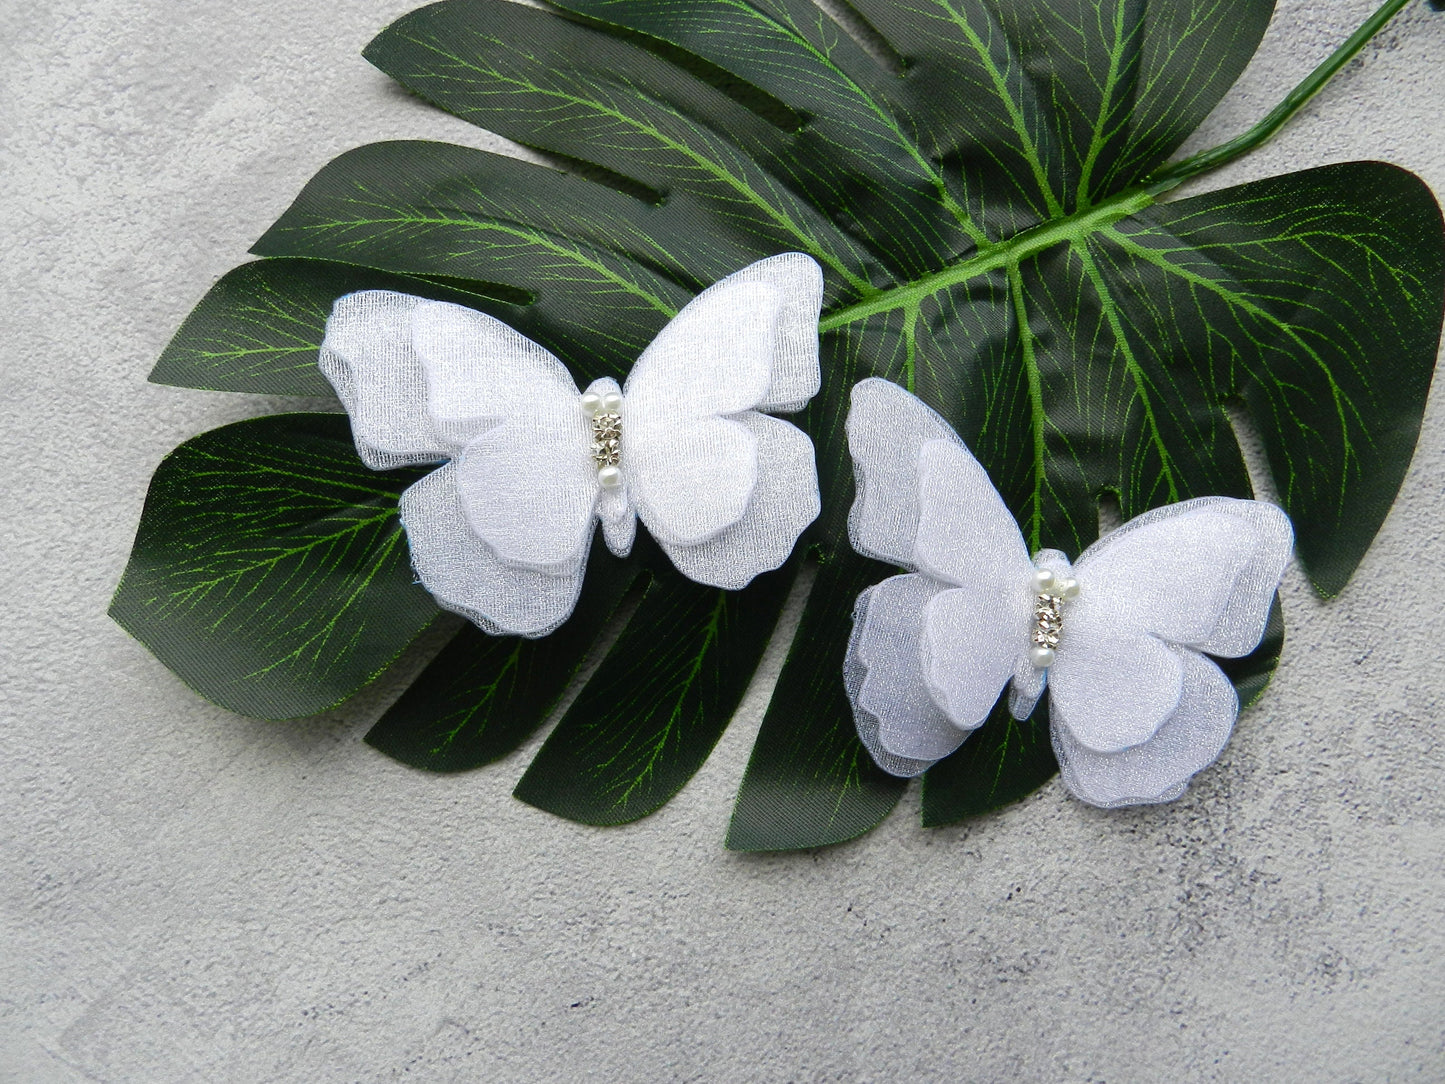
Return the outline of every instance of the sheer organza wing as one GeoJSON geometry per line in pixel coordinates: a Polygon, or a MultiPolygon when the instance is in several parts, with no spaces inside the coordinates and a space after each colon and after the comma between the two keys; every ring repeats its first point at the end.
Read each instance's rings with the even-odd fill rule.
{"type": "MultiPolygon", "coordinates": [[[[1016,523],[982,467],[942,418],[905,390],[885,380],[868,379],[855,386],[847,426],[858,492],[848,521],[852,544],[863,554],[915,569],[940,590],[922,607],[916,636],[917,674],[934,706],[960,734],[983,723],[1026,650],[1031,607],[1032,562],[1016,523]]],[[[880,595],[875,605],[883,606],[889,596],[880,595]]]]}
{"type": "Polygon", "coordinates": [[[705,310],[715,305],[714,292],[742,318],[747,318],[747,305],[726,300],[732,295],[745,298],[753,287],[761,287],[777,299],[778,306],[768,349],[769,375],[766,391],[752,409],[772,413],[791,413],[803,408],[822,386],[819,360],[818,325],[824,285],[821,268],[813,258],[796,251],[762,259],[719,281],[693,301],[705,310]]]}
{"type": "Polygon", "coordinates": [[[1016,522],[978,460],[958,441],[935,440],[924,443],[918,450],[918,515],[911,562],[921,571],[943,581],[963,586],[987,599],[987,610],[1013,613],[1030,609],[1032,562],[1016,522]]]}
{"type": "Polygon", "coordinates": [[[1190,649],[1165,647],[1176,654],[1180,678],[1177,705],[1147,741],[1112,753],[1093,750],[1079,741],[1067,717],[1059,716],[1057,692],[1050,708],[1053,712],[1052,741],[1063,781],[1073,795],[1093,805],[1106,808],[1171,801],[1181,795],[1192,776],[1215,761],[1226,744],[1238,712],[1238,698],[1231,682],[1212,661],[1190,649]]]}
{"type": "Polygon", "coordinates": [[[438,302],[418,304],[412,316],[412,341],[426,382],[427,414],[434,429],[462,448],[455,456],[455,482],[462,511],[472,530],[503,563],[554,574],[570,574],[586,556],[599,489],[590,452],[591,424],[570,374],[556,357],[499,320],[463,307],[438,302]]]}
{"type": "Polygon", "coordinates": [[[426,376],[412,343],[411,322],[414,311],[425,299],[390,291],[362,291],[338,298],[328,319],[318,361],[321,372],[331,382],[348,414],[359,457],[371,469],[386,470],[406,465],[439,462],[457,453],[461,445],[436,429],[427,410],[426,376]]]}
{"type": "Polygon", "coordinates": [[[716,535],[693,545],[682,545],[659,538],[659,544],[680,571],[694,581],[731,590],[743,588],[759,573],[780,567],[791,554],[801,533],[818,517],[821,508],[813,446],[806,433],[782,419],[751,411],[739,415],[735,422],[747,428],[757,442],[759,471],[745,515],[716,535]]]}
{"type": "Polygon", "coordinates": [[[574,609],[585,570],[586,546],[582,561],[558,574],[503,563],[472,528],[462,504],[457,483],[458,463],[447,463],[403,492],[400,502],[401,521],[406,529],[414,568],[423,585],[444,608],[463,615],[488,633],[537,637],[550,633],[563,623],[574,609]]]}
{"type": "Polygon", "coordinates": [[[920,449],[929,441],[944,441],[963,446],[947,423],[923,402],[898,385],[880,378],[868,378],[853,386],[846,428],[850,454],[853,460],[856,491],[848,522],[851,545],[859,554],[912,569],[920,513],[919,496],[920,449]]]}
{"type": "Polygon", "coordinates": [[[1266,502],[1206,496],[1146,512],[1090,546],[1075,564],[1076,579],[1114,623],[1219,656],[1239,657],[1254,649],[1263,635],[1271,603],[1291,551],[1293,537],[1289,519],[1279,508],[1266,502]]]}
{"type": "Polygon", "coordinates": [[[919,515],[913,551],[915,567],[935,581],[957,586],[929,602],[923,643],[924,673],[934,700],[958,727],[970,729],[983,723],[1027,647],[1032,610],[1032,564],[1017,526],[979,463],[960,443],[933,439],[919,448],[919,515]]]}
{"type": "Polygon", "coordinates": [[[1018,526],[981,465],[938,414],[903,388],[876,377],[855,384],[846,427],[855,470],[856,495],[849,517],[850,539],[855,549],[867,556],[926,572],[945,582],[961,585],[986,581],[989,591],[1008,591],[1014,600],[1027,600],[1029,555],[1018,526]]]}
{"type": "Polygon", "coordinates": [[[635,365],[624,386],[623,472],[641,517],[659,542],[692,547],[718,536],[747,515],[760,471],[758,435],[737,417],[750,410],[797,410],[818,390],[817,318],[821,297],[821,273],[810,257],[794,253],[766,259],[718,282],[694,299],[662,330],[635,365]]]}
{"type": "Polygon", "coordinates": [[[966,739],[970,730],[957,728],[931,696],[922,661],[928,605],[953,592],[946,586],[916,573],[891,577],[861,593],[855,605],[853,629],[844,662],[844,680],[860,738],[879,767],[896,776],[916,776],[947,755],[966,739]]]}
{"type": "Polygon", "coordinates": [[[1099,753],[1117,753],[1148,741],[1179,708],[1186,697],[1187,659],[1196,651],[1231,657],[1247,654],[1262,638],[1275,589],[1291,552],[1292,532],[1284,512],[1266,503],[1218,497],[1183,502],[1146,513],[1090,546],[1073,568],[1081,593],[1066,605],[1062,643],[1049,674],[1052,717],[1065,723],[1078,745],[1099,753]]]}

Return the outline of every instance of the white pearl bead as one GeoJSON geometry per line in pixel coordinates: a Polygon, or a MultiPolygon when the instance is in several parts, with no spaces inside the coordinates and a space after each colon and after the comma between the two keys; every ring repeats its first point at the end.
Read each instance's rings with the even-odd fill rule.
{"type": "Polygon", "coordinates": [[[1036,646],[1031,649],[1030,656],[1033,667],[1041,669],[1048,668],[1055,662],[1056,653],[1054,649],[1043,646],[1036,646]]]}
{"type": "Polygon", "coordinates": [[[1070,599],[1077,597],[1081,591],[1077,580],[1070,578],[1065,578],[1060,585],[1063,597],[1070,599]]]}
{"type": "Polygon", "coordinates": [[[610,413],[615,413],[619,412],[622,406],[622,396],[616,392],[610,391],[601,396],[601,406],[603,411],[610,413]]]}
{"type": "Polygon", "coordinates": [[[617,466],[606,466],[599,469],[597,476],[599,484],[603,487],[611,489],[619,487],[622,483],[622,478],[620,470],[617,466]]]}
{"type": "Polygon", "coordinates": [[[1048,569],[1040,569],[1035,572],[1034,577],[1035,587],[1039,593],[1048,593],[1055,587],[1057,580],[1054,572],[1048,569]]]}
{"type": "Polygon", "coordinates": [[[585,412],[590,415],[595,415],[601,407],[602,403],[602,397],[594,392],[586,392],[581,397],[581,405],[585,412]]]}

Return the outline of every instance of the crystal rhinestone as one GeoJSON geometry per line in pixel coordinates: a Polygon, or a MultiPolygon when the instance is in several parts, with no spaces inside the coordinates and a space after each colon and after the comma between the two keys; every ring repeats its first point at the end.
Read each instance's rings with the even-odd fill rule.
{"type": "Polygon", "coordinates": [[[593,438],[590,448],[591,454],[599,470],[618,467],[620,459],[621,417],[618,413],[603,410],[592,417],[592,432],[593,438]]]}
{"type": "Polygon", "coordinates": [[[1046,578],[1041,570],[1034,576],[1034,586],[1037,591],[1034,610],[1035,626],[1030,635],[1031,648],[1030,653],[1031,663],[1038,668],[1047,668],[1053,664],[1056,650],[1061,640],[1063,606],[1064,598],[1077,593],[1076,581],[1051,574],[1046,578]]]}

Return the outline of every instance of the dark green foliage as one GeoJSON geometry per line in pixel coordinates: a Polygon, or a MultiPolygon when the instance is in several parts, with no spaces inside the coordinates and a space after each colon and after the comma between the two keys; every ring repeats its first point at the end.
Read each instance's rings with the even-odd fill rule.
{"type": "Polygon", "coordinates": [[[377,676],[440,612],[428,593],[413,582],[406,542],[397,514],[397,497],[419,474],[413,470],[379,473],[365,469],[355,454],[345,416],[326,414],[286,414],[242,421],[193,438],[165,459],[153,479],[131,557],[109,614],[201,694],[235,712],[265,718],[289,718],[316,713],[337,703],[377,676]]]}
{"type": "MultiPolygon", "coordinates": [[[[744,850],[821,845],[864,832],[894,805],[902,785],[878,773],[854,737],[837,670],[856,591],[886,573],[848,556],[845,526],[853,486],[842,428],[851,384],[874,374],[905,384],[948,418],[985,464],[1033,545],[1079,552],[1097,535],[1097,500],[1112,493],[1126,518],[1172,500],[1251,491],[1224,404],[1241,401],[1296,530],[1301,560],[1322,593],[1339,591],[1375,535],[1408,467],[1434,365],[1445,293],[1445,249],[1438,206],[1418,178],[1383,163],[1344,163],[1166,203],[1168,189],[1249,149],[1284,124],[1407,0],[1391,0],[1253,132],[1182,162],[1165,162],[1244,69],[1272,13],[1272,0],[859,0],[865,49],[807,0],[569,0],[547,11],[494,0],[444,0],[402,17],[367,47],[366,57],[415,93],[481,126],[561,157],[570,173],[441,143],[383,143],[348,152],[323,169],[255,248],[269,259],[233,272],[203,303],[157,367],[157,378],[195,386],[324,393],[307,364],[337,292],[381,283],[490,310],[558,353],[580,379],[623,374],[666,320],[703,286],[755,259],[789,249],[811,253],[824,268],[823,389],[801,420],[816,443],[825,511],[808,540],[825,561],[740,791],[728,842],[744,850]]],[[[705,644],[708,660],[669,656],[652,682],[634,654],[610,653],[522,783],[521,795],[571,817],[602,823],[654,809],[700,764],[748,682],[759,655],[702,634],[715,611],[737,627],[770,627],[783,591],[771,576],[737,596],[662,605],[666,568],[618,641],[659,651],[705,644]],[[688,705],[687,737],[645,784],[619,765],[679,709],[672,676],[696,662],[711,684],[688,705]]],[[[551,647],[490,644],[469,631],[372,735],[407,762],[447,769],[500,753],[534,725],[596,635],[585,620],[551,647]]],[[[934,824],[1024,795],[1053,769],[1041,728],[995,721],[928,776],[924,817],[934,824]]],[[[312,674],[327,691],[314,697],[258,670],[256,702],[300,708],[354,682],[312,674]]],[[[1283,630],[1278,623],[1268,644],[1230,671],[1247,701],[1269,680],[1283,630]]],[[[158,608],[125,619],[150,644],[184,635],[158,608]]],[[[214,648],[157,653],[199,688],[214,648]]],[[[594,568],[583,595],[598,614],[616,597],[594,568]]],[[[273,605],[293,605],[282,584],[273,605]]]]}
{"type": "Polygon", "coordinates": [[[459,771],[475,768],[508,755],[540,725],[556,704],[637,575],[637,563],[615,560],[601,545],[594,546],[589,565],[589,589],[570,618],[554,634],[536,639],[490,636],[468,622],[367,734],[366,742],[404,763],[434,771],[459,771]]]}
{"type": "Polygon", "coordinates": [[[738,850],[772,850],[821,846],[850,839],[869,830],[886,816],[900,798],[906,782],[879,770],[857,738],[841,675],[855,599],[862,589],[890,574],[888,567],[849,553],[828,561],[819,572],[791,652],[778,681],[753,750],[727,835],[727,847],[738,850]]]}
{"type": "Polygon", "coordinates": [[[922,777],[922,822],[925,827],[937,827],[990,811],[1023,798],[1058,772],[1050,741],[1048,699],[1043,698],[1027,721],[1015,720],[1007,709],[1007,689],[986,721],[957,751],[928,770],[922,777]]]}
{"type": "Polygon", "coordinates": [[[316,366],[317,352],[334,300],[345,294],[361,290],[383,289],[420,295],[479,308],[505,320],[516,321],[530,300],[527,293],[484,282],[468,282],[466,289],[450,288],[442,283],[326,261],[278,259],[246,263],[226,274],[191,313],[166,348],[150,374],[151,382],[212,390],[329,397],[334,391],[316,366]]]}
{"type": "Polygon", "coordinates": [[[702,766],[741,701],[786,600],[796,569],[791,566],[760,576],[746,591],[730,592],[695,584],[674,572],[658,574],[645,592],[637,611],[595,675],[549,737],[516,788],[516,796],[533,805],[583,823],[603,825],[633,821],[661,807],[702,766]]]}

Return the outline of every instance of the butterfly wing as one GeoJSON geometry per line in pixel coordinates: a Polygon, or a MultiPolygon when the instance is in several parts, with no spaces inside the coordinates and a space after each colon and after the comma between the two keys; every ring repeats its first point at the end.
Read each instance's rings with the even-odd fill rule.
{"type": "Polygon", "coordinates": [[[848,523],[851,546],[861,554],[896,566],[915,567],[913,551],[919,525],[919,453],[923,445],[931,441],[959,441],[950,426],[935,412],[900,386],[879,378],[868,378],[854,385],[846,426],[848,444],[854,467],[856,493],[848,523]]]}
{"type": "Polygon", "coordinates": [[[861,592],[856,603],[852,633],[845,656],[844,680],[860,738],[878,766],[897,776],[914,777],[956,749],[971,731],[957,727],[933,700],[924,671],[922,643],[927,605],[949,588],[917,573],[894,576],[861,592]]]}
{"type": "Polygon", "coordinates": [[[1067,759],[1080,796],[1104,805],[1166,800],[1219,754],[1237,713],[1237,699],[1226,677],[1202,652],[1231,658],[1249,653],[1262,638],[1273,596],[1291,550],[1292,532],[1285,513],[1267,503],[1212,496],[1147,512],[1093,545],[1074,566],[1081,594],[1066,606],[1063,636],[1049,679],[1056,745],[1067,759]]]}
{"type": "Polygon", "coordinates": [[[780,566],[820,509],[812,444],[798,428],[757,411],[798,409],[818,390],[817,321],[822,289],[821,272],[811,258],[793,252],[761,261],[713,285],[688,304],[651,343],[628,377],[624,391],[621,470],[640,517],[680,570],[698,581],[728,588],[740,588],[762,571],[780,566]]]}
{"type": "MultiPolygon", "coordinates": [[[[858,489],[848,526],[854,547],[866,555],[917,570],[918,576],[896,578],[913,586],[875,587],[858,604],[849,658],[854,677],[849,685],[861,736],[892,757],[931,762],[946,754],[986,719],[1027,645],[1032,564],[1015,522],[982,467],[938,415],[906,391],[886,381],[871,378],[855,385],[847,426],[858,489]],[[927,707],[919,702],[919,691],[926,691],[927,707]]],[[[878,758],[881,767],[899,774],[915,766],[878,758]]]]}
{"type": "Polygon", "coordinates": [[[466,616],[488,632],[540,636],[558,626],[573,609],[591,539],[591,520],[598,488],[588,448],[590,430],[575,386],[560,361],[498,320],[466,308],[385,291],[368,291],[342,297],[334,306],[319,361],[349,413],[359,454],[374,469],[451,460],[405,492],[400,508],[417,574],[442,605],[466,616]]]}
{"type": "Polygon", "coordinates": [[[1174,648],[1180,672],[1178,705],[1147,741],[1116,753],[1100,753],[1083,745],[1074,735],[1070,725],[1055,718],[1051,739],[1062,777],[1070,792],[1088,803],[1105,808],[1170,801],[1181,795],[1194,774],[1213,763],[1226,744],[1238,711],[1237,694],[1228,679],[1213,662],[1195,651],[1174,648]]]}
{"type": "Polygon", "coordinates": [[[449,303],[427,302],[417,306],[412,317],[412,341],[426,379],[427,413],[435,429],[462,447],[456,458],[455,479],[463,513],[472,530],[506,565],[562,574],[582,565],[591,540],[593,512],[600,492],[590,451],[591,426],[570,373],[551,353],[493,317],[449,303]]]}
{"type": "Polygon", "coordinates": [[[915,567],[937,581],[958,585],[934,598],[926,608],[923,644],[924,671],[932,697],[958,727],[973,729],[986,719],[1021,655],[1026,651],[1032,609],[1031,582],[1033,567],[1017,525],[980,464],[959,442],[938,440],[925,443],[919,453],[919,519],[913,550],[915,567]]]}
{"type": "Polygon", "coordinates": [[[319,353],[318,367],[334,387],[349,416],[358,455],[367,466],[378,471],[408,465],[441,462],[460,451],[461,445],[436,430],[426,410],[426,375],[412,345],[411,324],[413,312],[425,299],[390,291],[362,291],[336,299],[319,353]]]}
{"type": "Polygon", "coordinates": [[[423,584],[443,608],[459,613],[490,634],[540,637],[553,631],[571,615],[582,584],[586,560],[557,574],[503,563],[493,549],[476,534],[463,506],[457,479],[458,463],[447,463],[409,487],[400,497],[400,517],[407,532],[413,565],[423,584]]]}

